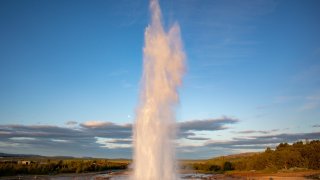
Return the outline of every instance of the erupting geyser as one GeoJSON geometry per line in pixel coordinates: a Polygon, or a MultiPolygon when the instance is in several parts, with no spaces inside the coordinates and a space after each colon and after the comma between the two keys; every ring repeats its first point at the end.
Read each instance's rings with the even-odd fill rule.
{"type": "Polygon", "coordinates": [[[144,55],[142,85],[140,103],[137,112],[134,130],[134,169],[133,180],[171,180],[179,178],[176,173],[175,147],[174,142],[176,130],[175,117],[175,108],[179,99],[177,88],[181,85],[184,68],[184,62],[185,56],[182,47],[180,36],[180,30],[177,24],[173,25],[167,33],[163,27],[161,17],[161,12],[158,0],[150,0],[151,20],[151,24],[146,28],[145,35],[145,46],[143,50],[144,55]]]}

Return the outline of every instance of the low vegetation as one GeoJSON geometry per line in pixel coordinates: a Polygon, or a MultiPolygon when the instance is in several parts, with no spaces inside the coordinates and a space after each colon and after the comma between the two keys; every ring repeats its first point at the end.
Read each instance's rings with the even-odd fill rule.
{"type": "MultiPolygon", "coordinates": [[[[275,149],[267,148],[264,152],[258,153],[247,153],[236,155],[224,156],[207,160],[185,160],[180,163],[182,171],[189,170],[205,173],[221,173],[232,170],[239,171],[261,171],[266,172],[291,171],[320,170],[320,140],[314,140],[309,142],[308,141],[304,143],[300,141],[292,144],[282,143],[278,145],[275,149]]],[[[90,158],[86,159],[66,158],[27,157],[8,157],[0,159],[0,176],[4,176],[30,174],[43,174],[76,173],[94,172],[112,170],[125,170],[131,162],[130,160],[120,160],[96,159],[90,158]]]]}
{"type": "Polygon", "coordinates": [[[126,169],[128,165],[129,161],[112,160],[94,159],[96,160],[76,159],[47,159],[45,160],[25,161],[18,160],[20,161],[14,160],[3,160],[0,165],[0,175],[5,176],[15,175],[22,174],[37,174],[39,175],[44,174],[49,175],[47,174],[70,173],[77,173],[92,172],[112,170],[117,170],[126,169]]]}
{"type": "Polygon", "coordinates": [[[181,165],[182,169],[193,169],[199,172],[220,172],[233,170],[244,171],[256,171],[256,170],[268,172],[275,172],[280,170],[284,171],[289,170],[304,170],[308,169],[319,170],[320,168],[320,140],[314,140],[314,141],[303,143],[302,141],[296,142],[291,145],[287,143],[282,143],[278,145],[275,149],[267,148],[265,152],[259,153],[246,153],[242,155],[237,155],[225,156],[207,160],[197,161],[183,161],[181,165]]]}

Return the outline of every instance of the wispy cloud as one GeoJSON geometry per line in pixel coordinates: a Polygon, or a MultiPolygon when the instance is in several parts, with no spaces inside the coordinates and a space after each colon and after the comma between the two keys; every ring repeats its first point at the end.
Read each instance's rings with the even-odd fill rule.
{"type": "Polygon", "coordinates": [[[306,139],[310,140],[315,139],[319,139],[320,135],[320,132],[313,132],[311,133],[302,133],[280,134],[271,135],[255,136],[251,136],[239,138],[234,138],[230,140],[224,141],[213,140],[209,140],[203,143],[195,145],[183,145],[183,144],[178,147],[179,156],[182,158],[191,157],[195,159],[200,158],[205,158],[218,156],[246,152],[256,152],[263,151],[267,147],[275,148],[278,144],[283,142],[292,143],[297,141],[306,139]]]}
{"type": "Polygon", "coordinates": [[[281,95],[283,96],[277,96],[274,98],[273,99],[270,103],[257,106],[256,109],[265,109],[272,108],[279,105],[283,104],[287,104],[291,103],[295,101],[299,101],[299,100],[303,99],[303,96],[286,95],[281,95]]]}
{"type": "Polygon", "coordinates": [[[65,143],[69,143],[70,141],[69,140],[61,139],[52,139],[50,140],[54,142],[65,143]]]}
{"type": "Polygon", "coordinates": [[[73,126],[78,124],[78,122],[74,121],[67,121],[65,124],[69,126],[73,126]]]}
{"type": "Polygon", "coordinates": [[[207,0],[203,1],[189,1],[186,3],[182,0],[176,2],[178,3],[180,8],[176,8],[175,10],[183,29],[185,26],[188,30],[184,39],[188,45],[192,48],[191,55],[197,59],[201,67],[200,68],[233,64],[245,61],[251,56],[254,55],[256,46],[262,44],[255,39],[250,39],[242,35],[254,32],[257,26],[252,21],[266,14],[272,13],[277,8],[277,2],[265,0],[257,1],[216,1],[207,0]]]}
{"type": "Polygon", "coordinates": [[[107,130],[115,129],[124,130],[130,130],[132,128],[132,124],[125,124],[121,125],[106,121],[86,121],[88,122],[81,123],[80,126],[86,128],[102,129],[107,130]]]}
{"type": "Polygon", "coordinates": [[[320,132],[315,132],[311,133],[307,133],[279,134],[275,135],[259,136],[251,136],[244,138],[233,138],[232,140],[228,141],[221,142],[207,141],[204,146],[210,146],[226,148],[241,149],[249,148],[250,149],[263,149],[270,145],[275,145],[279,143],[286,142],[290,143],[295,141],[309,139],[318,139],[320,136],[320,132]]]}
{"type": "Polygon", "coordinates": [[[104,138],[99,137],[95,138],[97,139],[96,143],[103,145],[101,147],[107,148],[110,149],[114,149],[131,148],[132,146],[132,139],[120,139],[104,138]]]}
{"type": "Polygon", "coordinates": [[[8,138],[14,141],[30,141],[31,140],[32,141],[37,139],[30,137],[11,137],[13,138],[8,138]]]}
{"type": "Polygon", "coordinates": [[[244,134],[253,134],[255,133],[268,134],[279,131],[279,129],[273,129],[271,130],[250,130],[238,131],[234,131],[235,133],[244,134]]]}
{"type": "Polygon", "coordinates": [[[236,119],[225,117],[217,119],[211,119],[195,120],[183,122],[179,123],[179,126],[182,131],[210,131],[223,130],[228,128],[228,127],[224,125],[229,124],[233,124],[238,122],[238,120],[236,119]]]}
{"type": "Polygon", "coordinates": [[[256,108],[259,109],[264,109],[273,108],[280,105],[284,105],[286,104],[288,105],[294,103],[300,103],[301,105],[297,109],[301,111],[305,111],[312,110],[319,108],[320,108],[320,94],[317,90],[317,92],[310,95],[304,95],[306,96],[299,95],[301,96],[290,95],[292,96],[287,95],[283,96],[279,96],[275,97],[273,101],[271,103],[257,106],[256,108]]]}
{"type": "Polygon", "coordinates": [[[305,103],[302,105],[301,110],[311,110],[315,109],[320,108],[320,93],[318,92],[314,94],[309,96],[305,97],[305,103]]]}
{"type": "Polygon", "coordinates": [[[189,137],[186,137],[186,139],[193,140],[201,141],[206,140],[210,140],[210,138],[200,137],[193,136],[195,137],[191,136],[187,136],[189,137]]]}
{"type": "Polygon", "coordinates": [[[274,99],[274,103],[280,103],[278,104],[282,103],[286,103],[296,100],[301,99],[301,96],[295,96],[281,95],[283,96],[278,96],[274,99]]]}
{"type": "Polygon", "coordinates": [[[303,105],[301,108],[301,110],[311,110],[315,109],[320,106],[320,103],[318,102],[308,102],[304,104],[303,105]]]}

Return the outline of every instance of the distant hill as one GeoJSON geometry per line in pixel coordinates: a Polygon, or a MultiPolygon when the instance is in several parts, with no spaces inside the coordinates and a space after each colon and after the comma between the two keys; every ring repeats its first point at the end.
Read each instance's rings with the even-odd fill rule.
{"type": "Polygon", "coordinates": [[[235,159],[247,157],[253,156],[259,154],[263,153],[261,152],[248,152],[244,153],[234,154],[223,156],[221,156],[209,159],[209,160],[220,159],[228,159],[226,160],[235,159]]]}
{"type": "MultiPolygon", "coordinates": [[[[70,156],[46,156],[31,154],[17,154],[1,153],[0,151],[0,157],[5,158],[40,158],[57,159],[72,159],[76,157],[70,156]]],[[[89,159],[92,157],[85,157],[85,159],[89,159]]]]}
{"type": "Polygon", "coordinates": [[[62,160],[69,159],[83,159],[87,160],[102,159],[106,159],[120,161],[130,161],[130,159],[120,158],[113,159],[107,158],[99,158],[86,156],[82,157],[66,156],[47,156],[31,154],[18,154],[4,153],[0,152],[0,158],[10,158],[21,159],[25,158],[30,159],[34,158],[37,159],[58,159],[62,160]]]}
{"type": "Polygon", "coordinates": [[[0,151],[0,157],[42,157],[44,156],[29,154],[15,154],[1,153],[0,151]]]}

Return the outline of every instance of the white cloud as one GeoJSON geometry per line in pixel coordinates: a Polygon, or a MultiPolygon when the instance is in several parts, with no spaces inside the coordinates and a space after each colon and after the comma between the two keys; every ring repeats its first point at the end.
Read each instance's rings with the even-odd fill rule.
{"type": "Polygon", "coordinates": [[[99,121],[88,121],[83,123],[80,125],[90,128],[94,128],[107,126],[112,124],[111,122],[99,121]]]}
{"type": "Polygon", "coordinates": [[[30,137],[11,137],[13,138],[8,138],[15,141],[31,141],[36,140],[36,138],[30,137]]]}
{"type": "Polygon", "coordinates": [[[128,142],[131,142],[131,139],[116,139],[108,138],[96,137],[96,143],[101,144],[99,145],[103,145],[99,147],[101,147],[111,149],[127,148],[131,148],[132,146],[132,144],[128,142]],[[125,143],[121,143],[123,142],[125,141],[125,143]]]}
{"type": "Polygon", "coordinates": [[[5,147],[6,148],[10,147],[8,148],[12,147],[15,148],[20,146],[22,144],[17,143],[7,142],[0,142],[0,147],[5,147]]]}
{"type": "Polygon", "coordinates": [[[51,141],[56,142],[62,143],[66,143],[71,142],[69,140],[59,139],[51,139],[51,141]]]}

